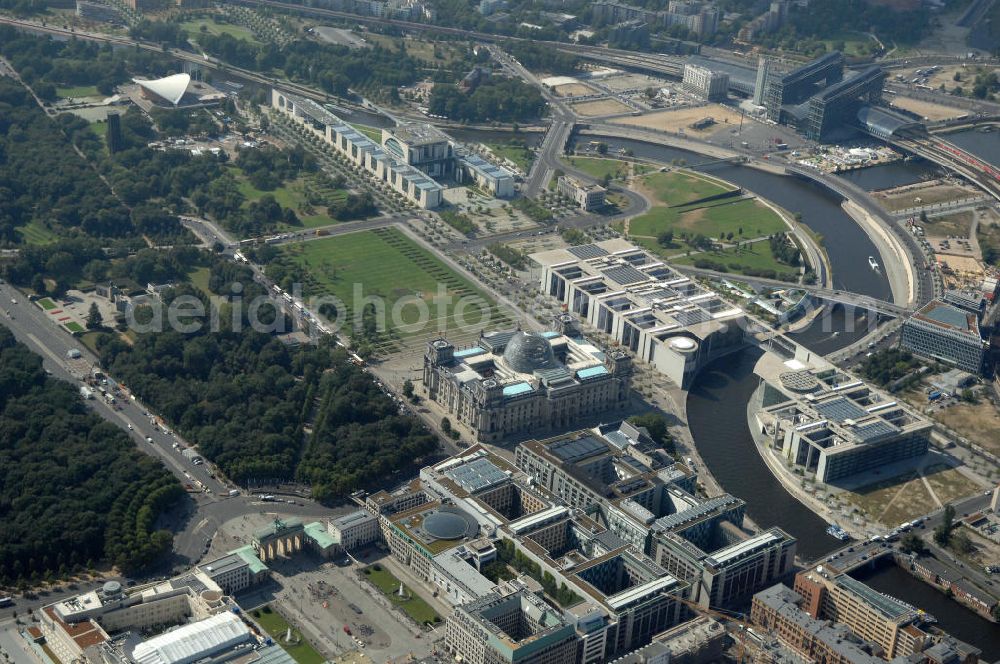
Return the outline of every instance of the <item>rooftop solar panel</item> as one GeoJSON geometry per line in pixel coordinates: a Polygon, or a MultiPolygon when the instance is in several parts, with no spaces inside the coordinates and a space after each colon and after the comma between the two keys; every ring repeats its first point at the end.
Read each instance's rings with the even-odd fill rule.
{"type": "Polygon", "coordinates": [[[629,285],[649,280],[649,276],[641,271],[630,265],[621,265],[603,270],[603,274],[617,283],[623,285],[629,285]]]}
{"type": "Polygon", "coordinates": [[[680,324],[683,326],[687,326],[692,325],[710,320],[711,317],[708,313],[701,309],[692,309],[690,310],[684,310],[677,312],[671,312],[672,317],[680,324]]]}
{"type": "Polygon", "coordinates": [[[587,244],[568,248],[568,251],[580,259],[590,259],[608,255],[608,252],[602,248],[594,244],[587,244]]]}
{"type": "Polygon", "coordinates": [[[599,455],[609,450],[606,445],[592,436],[585,436],[580,438],[559,441],[549,446],[547,449],[565,463],[575,463],[583,459],[599,455]]]}
{"type": "Polygon", "coordinates": [[[880,420],[859,426],[854,429],[855,434],[863,441],[868,442],[888,435],[892,435],[898,432],[897,427],[885,421],[880,420]]]}
{"type": "Polygon", "coordinates": [[[485,458],[480,458],[445,472],[444,474],[471,493],[504,481],[507,477],[505,473],[489,460],[485,458]]]}
{"type": "Polygon", "coordinates": [[[863,417],[867,414],[866,411],[851,401],[844,397],[839,397],[832,400],[815,404],[816,410],[826,419],[841,423],[848,419],[857,419],[863,417]]]}

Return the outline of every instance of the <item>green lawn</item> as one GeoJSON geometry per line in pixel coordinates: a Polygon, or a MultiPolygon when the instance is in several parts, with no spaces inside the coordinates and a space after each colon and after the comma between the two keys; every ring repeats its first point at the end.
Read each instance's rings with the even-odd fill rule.
{"type": "Polygon", "coordinates": [[[629,173],[629,163],[621,160],[602,158],[578,157],[573,157],[568,159],[568,163],[574,168],[585,173],[598,180],[602,180],[605,176],[609,176],[614,179],[624,179],[629,173]]]}
{"type": "Polygon", "coordinates": [[[95,121],[90,123],[89,128],[92,133],[97,137],[101,144],[103,152],[107,150],[107,121],[95,121]]]}
{"type": "Polygon", "coordinates": [[[210,269],[207,267],[197,267],[188,274],[188,278],[191,284],[203,292],[207,296],[211,296],[214,294],[209,290],[210,269]]]}
{"type": "Polygon", "coordinates": [[[382,131],[381,129],[360,124],[352,123],[351,126],[358,131],[370,139],[378,144],[381,144],[381,139],[382,131]]]}
{"type": "Polygon", "coordinates": [[[686,171],[673,171],[664,173],[659,172],[648,175],[641,179],[642,186],[658,201],[668,206],[681,206],[707,197],[721,194],[738,188],[734,186],[708,177],[702,174],[686,171]]]}
{"type": "Polygon", "coordinates": [[[351,330],[364,302],[355,302],[355,285],[360,289],[361,297],[375,296],[385,301],[386,331],[403,336],[408,336],[455,329],[460,323],[454,317],[457,304],[463,304],[466,325],[477,328],[483,325],[512,327],[511,319],[501,312],[490,297],[396,229],[386,228],[297,244],[282,248],[282,259],[303,268],[307,274],[305,286],[308,295],[335,295],[346,307],[339,321],[342,327],[351,330]],[[428,308],[427,324],[420,324],[419,300],[428,308]],[[447,302],[438,303],[434,301],[440,285],[448,295],[447,302]],[[398,307],[399,319],[394,325],[392,310],[398,307]]]}
{"type": "MultiPolygon", "coordinates": [[[[693,253],[689,256],[682,255],[671,258],[671,262],[680,265],[693,265],[700,260],[706,260],[723,265],[727,271],[737,274],[758,273],[762,271],[773,270],[780,279],[782,274],[789,278],[794,279],[798,277],[798,269],[778,262],[772,253],[768,241],[761,241],[739,249],[729,248],[719,251],[713,251],[698,253],[693,253]]],[[[655,240],[642,240],[640,244],[659,253],[679,253],[684,249],[664,250],[657,246],[655,240]]]]}
{"type": "MultiPolygon", "coordinates": [[[[237,167],[233,166],[229,170],[236,177],[238,191],[246,198],[247,203],[258,200],[265,195],[272,195],[278,204],[285,208],[292,208],[296,212],[304,228],[313,228],[338,223],[325,212],[328,205],[342,202],[348,195],[347,191],[331,187],[322,175],[302,176],[271,191],[260,190],[253,186],[237,167]],[[309,206],[308,201],[307,190],[316,192],[326,205],[309,206]]],[[[294,227],[279,223],[279,228],[286,230],[294,227]]]]}
{"type": "Polygon", "coordinates": [[[700,234],[714,238],[720,238],[731,233],[738,238],[742,228],[742,237],[749,239],[786,231],[787,227],[779,216],[757,200],[734,198],[716,201],[702,207],[676,208],[657,206],[629,222],[629,235],[635,238],[656,238],[666,230],[672,230],[676,238],[683,234],[700,234]]]}
{"type": "Polygon", "coordinates": [[[85,328],[78,323],[74,321],[69,322],[65,323],[65,327],[72,333],[80,333],[85,332],[85,328]]]}
{"type": "Polygon", "coordinates": [[[259,44],[261,42],[255,38],[251,30],[241,25],[228,23],[222,23],[210,18],[202,18],[184,22],[180,25],[187,33],[189,37],[197,41],[198,35],[202,33],[202,27],[205,27],[204,31],[214,35],[227,34],[235,38],[240,39],[259,44]]]}
{"type": "Polygon", "coordinates": [[[375,564],[364,569],[363,573],[390,601],[397,605],[418,624],[433,624],[440,623],[441,618],[427,603],[404,584],[405,598],[399,596],[398,592],[400,585],[400,581],[380,565],[375,564]]]}
{"type": "Polygon", "coordinates": [[[56,87],[56,92],[59,97],[66,98],[74,97],[75,98],[97,96],[103,96],[94,85],[85,85],[83,86],[61,87],[56,87]]]}
{"type": "Polygon", "coordinates": [[[42,298],[36,301],[43,310],[48,311],[55,309],[58,306],[50,298],[46,297],[47,298],[42,298]]]}
{"type": "Polygon", "coordinates": [[[299,630],[292,628],[293,639],[297,639],[297,643],[292,645],[285,642],[285,636],[290,625],[280,614],[272,610],[268,612],[260,611],[254,613],[254,618],[260,625],[273,639],[280,646],[299,664],[323,664],[326,660],[302,635],[299,630]]]}
{"type": "Polygon", "coordinates": [[[17,227],[16,232],[20,234],[23,240],[29,244],[36,245],[45,245],[53,243],[58,239],[56,234],[36,221],[32,221],[27,224],[17,227]]]}
{"type": "Polygon", "coordinates": [[[828,51],[841,49],[846,57],[863,57],[871,55],[877,47],[877,43],[864,33],[852,31],[842,31],[829,38],[821,41],[826,45],[828,51]],[[843,41],[843,47],[836,42],[843,41]]]}
{"type": "Polygon", "coordinates": [[[522,143],[510,142],[512,143],[489,143],[485,145],[500,159],[507,159],[517,165],[520,169],[526,173],[530,170],[534,157],[533,152],[522,143]]]}

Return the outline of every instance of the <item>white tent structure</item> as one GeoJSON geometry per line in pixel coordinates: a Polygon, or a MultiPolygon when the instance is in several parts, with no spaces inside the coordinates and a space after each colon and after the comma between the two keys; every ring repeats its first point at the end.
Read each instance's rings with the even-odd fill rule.
{"type": "Polygon", "coordinates": [[[154,80],[131,79],[137,84],[146,91],[150,92],[176,106],[180,102],[188,88],[191,81],[191,76],[186,73],[181,73],[154,80]]]}
{"type": "Polygon", "coordinates": [[[139,664],[189,664],[229,649],[252,639],[250,630],[236,614],[225,612],[179,628],[144,641],[135,647],[132,656],[133,660],[139,664]]]}

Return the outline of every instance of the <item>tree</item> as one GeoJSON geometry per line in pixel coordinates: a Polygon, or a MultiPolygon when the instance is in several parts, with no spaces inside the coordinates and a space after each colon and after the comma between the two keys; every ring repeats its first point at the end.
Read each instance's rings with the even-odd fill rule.
{"type": "Polygon", "coordinates": [[[973,550],[973,545],[967,534],[963,532],[957,532],[952,535],[950,545],[953,550],[960,554],[970,554],[973,550]]]}
{"type": "Polygon", "coordinates": [[[670,248],[674,246],[673,242],[674,238],[673,231],[668,229],[662,233],[658,236],[657,241],[659,245],[665,248],[670,248]]]}
{"type": "Polygon", "coordinates": [[[603,142],[598,142],[596,149],[598,154],[605,155],[608,153],[608,145],[603,142]]]}
{"type": "Polygon", "coordinates": [[[96,302],[92,302],[90,306],[86,320],[86,327],[92,330],[101,328],[103,325],[103,317],[96,302]]]}
{"type": "Polygon", "coordinates": [[[675,443],[673,438],[668,429],[667,422],[663,415],[655,412],[630,417],[628,421],[635,426],[645,428],[654,442],[666,451],[671,454],[675,453],[675,443]]]}
{"type": "Polygon", "coordinates": [[[449,418],[445,417],[441,421],[441,428],[444,433],[450,434],[452,430],[452,426],[449,418]]]}
{"type": "Polygon", "coordinates": [[[926,545],[920,536],[911,532],[903,536],[900,542],[900,549],[906,553],[921,554],[926,551],[926,545]]]}
{"type": "Polygon", "coordinates": [[[403,388],[402,389],[403,395],[409,399],[412,399],[414,395],[414,387],[413,383],[410,379],[406,379],[403,384],[403,388]]]}
{"type": "Polygon", "coordinates": [[[945,507],[942,523],[934,530],[933,537],[935,542],[942,547],[946,547],[950,544],[952,530],[954,526],[955,508],[950,504],[945,507]]]}

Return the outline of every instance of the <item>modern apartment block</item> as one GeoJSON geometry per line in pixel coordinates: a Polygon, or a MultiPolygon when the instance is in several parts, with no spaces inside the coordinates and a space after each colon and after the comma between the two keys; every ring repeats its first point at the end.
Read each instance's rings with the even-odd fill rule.
{"type": "Polygon", "coordinates": [[[683,71],[682,85],[685,90],[705,100],[714,101],[725,99],[729,88],[729,77],[726,73],[716,72],[701,66],[689,64],[685,64],[683,71]]]}
{"type": "Polygon", "coordinates": [[[803,599],[801,607],[811,618],[835,621],[846,625],[854,634],[880,647],[888,660],[898,656],[908,656],[923,650],[928,638],[928,634],[918,627],[922,617],[915,608],[896,599],[878,592],[846,574],[833,574],[821,566],[796,574],[794,589],[803,599]]]}
{"type": "Polygon", "coordinates": [[[903,324],[900,337],[900,346],[916,355],[933,360],[941,361],[973,374],[981,374],[987,347],[982,338],[979,327],[979,315],[968,307],[955,306],[957,296],[952,296],[951,302],[934,299],[915,313],[903,324]]]}
{"type": "Polygon", "coordinates": [[[458,607],[447,619],[445,634],[445,647],[457,660],[471,664],[571,664],[576,661],[577,641],[575,629],[561,614],[531,592],[521,589],[506,595],[499,591],[490,593],[481,598],[458,607]]]}
{"type": "Polygon", "coordinates": [[[666,10],[655,11],[618,2],[604,0],[592,3],[593,18],[597,21],[607,24],[640,21],[656,28],[667,28],[681,25],[700,39],[712,36],[717,31],[720,13],[714,5],[698,0],[670,0],[666,10]]]}
{"type": "Polygon", "coordinates": [[[424,360],[423,382],[431,399],[438,403],[460,422],[470,428],[478,441],[494,442],[514,434],[570,427],[581,418],[620,410],[630,401],[631,359],[622,351],[603,352],[582,337],[572,324],[562,330],[538,334],[517,330],[483,334],[474,346],[460,350],[442,338],[429,342],[424,360]]]}
{"type": "Polygon", "coordinates": [[[923,455],[927,452],[932,423],[908,406],[835,367],[819,368],[806,367],[797,360],[790,360],[780,374],[764,381],[754,397],[757,407],[754,417],[755,434],[790,463],[819,482],[832,483],[887,464],[923,455]]]}
{"type": "Polygon", "coordinates": [[[532,275],[539,280],[541,291],[561,303],[568,312],[615,339],[640,359],[649,363],[680,387],[686,389],[699,368],[724,355],[745,347],[744,329],[747,320],[743,311],[629,242],[619,239],[612,240],[531,254],[532,275]]]}

